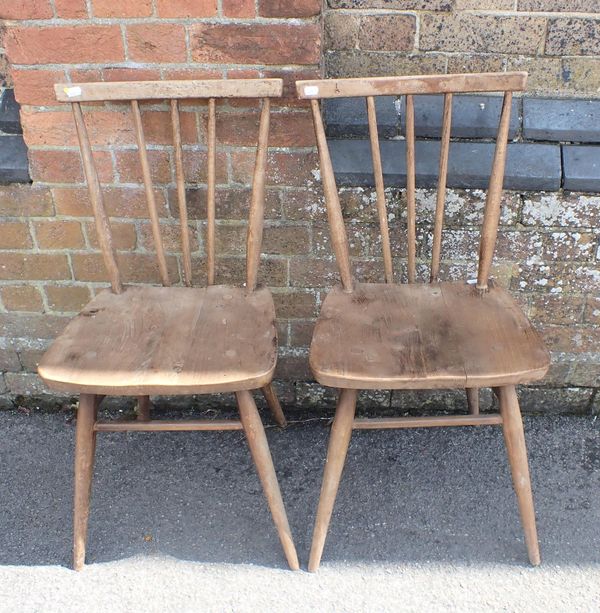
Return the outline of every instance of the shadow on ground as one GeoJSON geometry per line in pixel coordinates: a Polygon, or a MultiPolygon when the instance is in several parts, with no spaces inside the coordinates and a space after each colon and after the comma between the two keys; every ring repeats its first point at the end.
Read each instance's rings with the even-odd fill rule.
{"type": "MultiPolygon", "coordinates": [[[[323,559],[327,562],[410,562],[497,563],[526,566],[526,556],[500,428],[365,431],[354,433],[323,559]]],[[[99,434],[88,544],[88,563],[118,560],[137,554],[159,553],[201,562],[251,563],[282,568],[286,564],[242,433],[210,433],[99,434]]],[[[0,565],[70,565],[74,425],[62,415],[0,413],[0,565]]],[[[549,565],[600,564],[600,422],[590,417],[527,417],[526,426],[543,561],[549,565]]],[[[306,563],[329,432],[322,422],[294,423],[285,432],[269,427],[268,436],[302,565],[306,563]]]]}

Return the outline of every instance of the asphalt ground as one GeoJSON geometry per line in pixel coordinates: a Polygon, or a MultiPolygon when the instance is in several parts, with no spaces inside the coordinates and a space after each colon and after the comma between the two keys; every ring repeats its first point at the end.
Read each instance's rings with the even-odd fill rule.
{"type": "MultiPolygon", "coordinates": [[[[592,417],[527,416],[526,430],[543,563],[536,569],[528,565],[500,428],[495,427],[354,432],[320,571],[315,574],[288,571],[242,432],[100,434],[98,438],[86,567],[80,574],[70,570],[74,423],[68,414],[0,412],[0,611],[448,611],[600,611],[600,420],[592,417]]],[[[327,420],[317,418],[292,422],[285,431],[269,426],[268,437],[302,566],[306,567],[327,442],[327,420]]]]}

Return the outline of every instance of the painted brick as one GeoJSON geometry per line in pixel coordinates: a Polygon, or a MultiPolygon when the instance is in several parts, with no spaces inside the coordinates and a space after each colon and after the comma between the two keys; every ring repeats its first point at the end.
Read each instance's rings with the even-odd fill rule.
{"type": "Polygon", "coordinates": [[[296,25],[278,24],[269,25],[221,24],[195,24],[190,27],[191,51],[193,60],[197,62],[218,63],[269,64],[313,64],[319,62],[320,39],[318,26],[311,24],[296,25]]]}
{"type": "Polygon", "coordinates": [[[563,157],[563,175],[564,173],[563,185],[566,190],[594,192],[600,191],[600,147],[577,145],[562,145],[563,157]]]}
{"type": "Polygon", "coordinates": [[[102,26],[94,25],[75,26],[48,26],[35,28],[17,27],[9,29],[6,42],[7,52],[13,64],[31,64],[35,65],[46,64],[71,63],[116,62],[125,60],[123,44],[120,27],[113,25],[102,26]]]}

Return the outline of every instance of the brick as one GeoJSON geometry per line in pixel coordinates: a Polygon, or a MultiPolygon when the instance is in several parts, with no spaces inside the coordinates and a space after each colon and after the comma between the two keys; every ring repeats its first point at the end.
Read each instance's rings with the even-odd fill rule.
{"type": "Polygon", "coordinates": [[[588,363],[582,362],[580,363],[575,363],[567,380],[570,385],[588,387],[600,387],[600,364],[596,363],[588,363]]]}
{"type": "Polygon", "coordinates": [[[26,183],[30,181],[27,153],[27,149],[22,135],[17,134],[0,136],[0,183],[26,183]]]}
{"type": "MultiPolygon", "coordinates": [[[[117,259],[122,281],[126,283],[160,283],[157,260],[155,256],[150,254],[128,253],[118,253],[117,259]]],[[[71,255],[75,279],[79,281],[94,282],[108,282],[108,277],[101,254],[97,253],[71,255]]],[[[167,266],[171,280],[175,282],[179,282],[179,276],[176,259],[172,256],[167,256],[167,266]]]]}
{"type": "MultiPolygon", "coordinates": [[[[120,183],[143,183],[142,173],[138,151],[126,150],[117,150],[115,153],[115,168],[120,183]]],[[[172,178],[170,158],[168,152],[163,150],[150,150],[147,152],[153,182],[158,183],[167,183],[171,182],[172,178]]]]}
{"type": "Polygon", "coordinates": [[[50,216],[54,214],[53,202],[50,190],[44,187],[25,185],[14,185],[0,186],[0,216],[7,217],[19,217],[50,216]]]}
{"type": "Polygon", "coordinates": [[[3,220],[0,226],[0,249],[26,249],[32,247],[32,242],[27,223],[21,222],[10,222],[3,220]]]}
{"type": "Polygon", "coordinates": [[[297,348],[286,349],[285,347],[280,347],[278,359],[274,377],[279,380],[290,380],[294,381],[299,380],[310,380],[312,377],[308,365],[307,352],[297,348]]]}
{"type": "Polygon", "coordinates": [[[23,105],[51,105],[56,104],[56,97],[53,84],[66,81],[65,75],[64,71],[58,70],[21,70],[14,68],[12,73],[15,89],[15,95],[18,102],[23,105]]]}
{"type": "Polygon", "coordinates": [[[123,43],[120,28],[115,25],[100,26],[96,25],[86,25],[84,26],[62,26],[58,27],[48,26],[35,28],[17,27],[9,29],[6,42],[7,52],[13,64],[32,64],[36,65],[45,64],[74,63],[117,62],[125,60],[123,43]]]}
{"type": "Polygon", "coordinates": [[[507,58],[507,70],[527,71],[529,75],[527,83],[528,90],[540,93],[547,93],[551,95],[555,95],[557,91],[562,91],[568,86],[563,69],[562,61],[557,58],[546,58],[517,56],[507,58]]]}
{"type": "Polygon", "coordinates": [[[262,252],[266,254],[285,254],[289,255],[304,254],[308,253],[310,249],[310,237],[308,227],[301,225],[266,225],[264,229],[262,249],[262,252]]]}
{"type": "Polygon", "coordinates": [[[314,329],[314,321],[292,320],[289,325],[290,327],[290,344],[295,347],[309,347],[311,342],[314,329]]]}
{"type": "Polygon", "coordinates": [[[275,304],[277,317],[288,319],[303,319],[312,318],[317,315],[317,311],[316,298],[314,293],[302,290],[292,291],[274,292],[273,297],[275,304]]]}
{"type": "Polygon", "coordinates": [[[69,318],[52,315],[8,313],[0,313],[0,336],[12,339],[32,339],[36,341],[44,339],[53,339],[61,333],[69,321],[69,318]]]}
{"type": "Polygon", "coordinates": [[[288,220],[326,221],[327,217],[323,194],[311,185],[307,185],[307,189],[287,189],[281,192],[281,204],[284,218],[288,220]]]}
{"type": "Polygon", "coordinates": [[[157,0],[157,11],[159,16],[165,18],[196,18],[216,16],[217,12],[217,4],[216,0],[157,0]]]}
{"type": "Polygon", "coordinates": [[[90,292],[87,287],[75,286],[57,286],[47,285],[44,287],[47,298],[48,305],[52,311],[65,312],[78,312],[91,300],[90,292]]]}
{"type": "Polygon", "coordinates": [[[95,17],[127,18],[144,17],[148,17],[152,15],[152,4],[151,0],[137,0],[130,2],[115,2],[112,0],[93,0],[93,13],[95,17]]]}
{"type": "MultiPolygon", "coordinates": [[[[78,183],[84,181],[83,170],[79,151],[70,151],[30,149],[29,154],[31,177],[34,181],[52,183],[78,183]]],[[[106,151],[94,151],[94,159],[99,178],[102,183],[113,183],[113,167],[110,152],[106,151]]]]}
{"type": "Polygon", "coordinates": [[[517,290],[522,289],[541,292],[560,293],[569,293],[573,292],[582,293],[586,292],[595,293],[600,293],[600,274],[597,267],[593,264],[570,262],[549,262],[541,264],[533,263],[519,269],[518,278],[514,278],[511,283],[511,289],[517,290]]]}
{"type": "Polygon", "coordinates": [[[31,373],[7,373],[5,376],[7,387],[11,394],[15,394],[21,396],[46,396],[57,397],[65,396],[65,394],[57,392],[48,388],[37,374],[31,373]]]}
{"type": "Polygon", "coordinates": [[[548,19],[548,27],[545,50],[545,55],[597,55],[600,51],[600,21],[593,19],[561,18],[548,19]]]}
{"type": "Polygon", "coordinates": [[[245,25],[240,24],[195,24],[190,27],[192,61],[210,63],[277,64],[315,64],[319,62],[320,41],[319,26],[312,24],[293,25],[283,24],[266,25],[262,24],[245,25]]]}
{"type": "Polygon", "coordinates": [[[589,192],[600,192],[600,147],[579,145],[562,145],[563,159],[563,187],[567,190],[589,192]]]}
{"type": "Polygon", "coordinates": [[[537,329],[541,334],[548,349],[551,351],[572,353],[591,352],[596,351],[600,340],[600,328],[592,326],[556,326],[547,324],[543,325],[538,324],[537,329]]]}
{"type": "Polygon", "coordinates": [[[187,67],[183,68],[163,68],[164,80],[193,80],[216,79],[222,78],[222,71],[217,69],[199,68],[194,68],[187,67]]]}
{"type": "Polygon", "coordinates": [[[530,226],[562,226],[576,228],[595,228],[600,226],[600,196],[587,196],[583,194],[564,194],[527,194],[523,204],[523,224],[530,226]]]}
{"type": "Polygon", "coordinates": [[[400,74],[407,75],[444,73],[446,69],[447,59],[445,55],[439,54],[399,54],[391,52],[373,52],[357,50],[349,50],[347,51],[325,51],[324,56],[325,61],[326,75],[333,78],[340,77],[394,76],[400,74]]]}
{"type": "MultiPolygon", "coordinates": [[[[314,173],[318,168],[317,156],[315,152],[290,153],[286,152],[271,152],[268,157],[267,164],[267,174],[266,181],[267,185],[306,186],[307,181],[314,181],[314,173]]],[[[245,152],[233,152],[232,157],[232,180],[237,183],[250,185],[254,166],[254,155],[250,155],[245,152]]]]}
{"type": "MultiPolygon", "coordinates": [[[[105,208],[109,216],[121,218],[148,218],[148,212],[145,192],[142,187],[111,187],[103,190],[105,208]]],[[[83,188],[55,188],[53,192],[56,208],[57,215],[92,217],[93,213],[87,190],[83,188]]],[[[162,190],[155,190],[155,197],[158,214],[162,217],[168,216],[165,198],[162,190]]]]}
{"type": "MultiPolygon", "coordinates": [[[[164,224],[161,225],[161,232],[164,248],[167,253],[181,253],[182,249],[181,234],[181,229],[179,223],[175,225],[171,224],[170,225],[164,224]]],[[[154,252],[154,239],[150,223],[143,223],[140,228],[140,239],[141,247],[154,252]]],[[[198,233],[197,229],[193,227],[188,227],[188,234],[190,242],[191,253],[195,252],[199,249],[198,233]]]]}
{"type": "MultiPolygon", "coordinates": [[[[135,224],[126,222],[118,222],[111,219],[111,231],[115,250],[132,250],[136,248],[137,244],[137,236],[135,224]]],[[[95,223],[89,222],[84,224],[86,233],[91,247],[96,250],[101,249],[97,239],[95,223]]]]}
{"type": "Polygon", "coordinates": [[[306,100],[298,100],[296,93],[296,80],[317,79],[322,77],[318,67],[311,68],[306,67],[298,69],[294,68],[288,69],[288,68],[268,70],[261,71],[265,78],[281,78],[283,81],[283,94],[281,98],[276,98],[271,100],[272,107],[276,107],[280,106],[289,109],[293,107],[303,107],[308,108],[311,104],[306,100]]]}
{"type": "Polygon", "coordinates": [[[504,259],[516,259],[539,263],[546,261],[554,262],[568,260],[585,261],[591,258],[595,250],[597,236],[593,233],[571,232],[541,232],[517,230],[503,230],[499,232],[496,252],[498,257],[504,259]]]}
{"type": "Polygon", "coordinates": [[[528,312],[529,317],[533,322],[569,325],[582,323],[583,319],[583,312],[585,304],[585,300],[582,296],[572,295],[540,294],[533,294],[530,299],[530,306],[528,312]]]}
{"type": "Polygon", "coordinates": [[[24,279],[33,280],[48,280],[52,279],[59,280],[70,279],[71,275],[66,256],[55,254],[32,254],[10,253],[3,253],[0,262],[0,274],[3,279],[8,280],[20,280],[24,279]]]}
{"type": "Polygon", "coordinates": [[[53,17],[53,12],[49,0],[0,0],[0,15],[2,15],[2,19],[11,20],[32,19],[48,19],[53,17]]]}
{"type": "MultiPolygon", "coordinates": [[[[246,262],[245,257],[233,256],[217,256],[216,263],[216,284],[230,284],[239,285],[245,282],[246,274],[246,262]]],[[[260,262],[258,278],[258,282],[270,287],[287,287],[287,278],[288,260],[284,258],[263,256],[260,262]]],[[[195,285],[206,285],[206,263],[204,259],[196,257],[192,259],[193,281],[195,285]]]]}
{"type": "Polygon", "coordinates": [[[51,221],[41,221],[33,223],[37,240],[39,247],[43,249],[76,249],[84,247],[85,244],[80,223],[76,221],[57,220],[51,221]]]}
{"type": "Polygon", "coordinates": [[[74,19],[87,18],[88,16],[87,6],[85,0],[54,0],[57,18],[74,19]]]}
{"type": "MultiPolygon", "coordinates": [[[[190,178],[198,182],[206,182],[207,178],[207,151],[194,149],[192,150],[184,150],[183,154],[184,172],[185,177],[190,178]]],[[[216,165],[215,174],[217,184],[227,183],[227,156],[222,152],[218,151],[216,155],[216,165]]]]}
{"type": "Polygon", "coordinates": [[[17,351],[19,359],[22,365],[22,370],[29,372],[36,372],[40,361],[46,350],[49,345],[49,341],[38,341],[34,345],[45,344],[47,348],[41,349],[31,349],[31,342],[25,342],[17,351]]]}
{"type": "Polygon", "coordinates": [[[600,0],[518,0],[518,11],[538,11],[551,12],[555,11],[562,12],[580,12],[591,13],[600,12],[600,0]]]}
{"type": "Polygon", "coordinates": [[[504,70],[505,64],[504,57],[484,54],[461,53],[454,55],[448,57],[447,70],[448,74],[457,73],[486,72],[500,72],[504,70]]]}
{"type": "Polygon", "coordinates": [[[594,100],[575,100],[536,98],[526,98],[523,102],[523,134],[525,139],[533,140],[600,142],[600,101],[594,100]]]}
{"type": "Polygon", "coordinates": [[[387,9],[439,11],[450,11],[453,6],[453,0],[327,0],[330,8],[382,9],[387,9]]]}
{"type": "Polygon", "coordinates": [[[358,43],[360,24],[359,16],[345,13],[338,13],[334,11],[329,11],[324,13],[324,47],[328,50],[351,50],[357,47],[358,43]]]}
{"type": "Polygon", "coordinates": [[[575,92],[579,94],[584,94],[592,96],[597,96],[600,86],[600,60],[596,57],[571,57],[562,59],[562,72],[565,82],[565,89],[570,92],[575,92]]]}
{"type": "Polygon", "coordinates": [[[130,60],[141,62],[185,62],[187,58],[187,52],[184,27],[176,24],[139,24],[127,26],[128,55],[130,60]]]}
{"type": "Polygon", "coordinates": [[[584,314],[584,322],[591,324],[600,324],[600,297],[591,295],[586,297],[586,302],[584,314]]]}
{"type": "MultiPolygon", "coordinates": [[[[172,147],[173,139],[173,135],[170,120],[170,113],[163,111],[149,111],[147,110],[142,112],[142,121],[147,144],[167,145],[172,147]]],[[[195,112],[188,112],[183,110],[180,114],[180,124],[181,136],[183,144],[198,144],[198,136],[196,126],[196,117],[195,112]]]]}
{"type": "Polygon", "coordinates": [[[32,286],[22,285],[24,286],[8,286],[0,288],[0,297],[4,306],[8,311],[43,312],[43,303],[41,295],[38,289],[32,286]]]}
{"type": "Polygon", "coordinates": [[[143,80],[161,80],[161,73],[158,68],[138,67],[132,68],[112,67],[110,66],[103,69],[101,80],[108,82],[130,81],[143,80]]]}
{"type": "Polygon", "coordinates": [[[419,39],[419,50],[426,51],[504,53],[517,54],[536,54],[543,44],[546,22],[544,18],[518,16],[481,15],[462,13],[448,15],[424,14],[421,18],[421,25],[419,39]]]}
{"type": "Polygon", "coordinates": [[[289,2],[289,0],[259,0],[258,5],[258,12],[260,16],[267,17],[271,17],[284,18],[282,17],[302,18],[315,16],[320,14],[321,10],[321,4],[320,0],[297,0],[294,2],[289,2]]]}
{"type": "Polygon", "coordinates": [[[339,282],[339,273],[334,258],[297,257],[290,260],[290,285],[297,288],[320,287],[330,287],[339,282]]]}
{"type": "Polygon", "coordinates": [[[225,17],[247,18],[254,17],[256,12],[254,0],[222,0],[222,10],[225,17]]]}
{"type": "Polygon", "coordinates": [[[381,15],[361,16],[358,35],[358,45],[361,50],[374,51],[392,51],[397,52],[410,51],[415,47],[416,19],[413,15],[381,15]]]}
{"type": "Polygon", "coordinates": [[[17,372],[22,369],[18,354],[10,342],[7,342],[4,338],[0,342],[0,372],[4,372],[8,371],[13,372],[17,372]]]}
{"type": "Polygon", "coordinates": [[[592,390],[583,388],[571,387],[573,388],[544,388],[538,387],[520,386],[518,394],[520,406],[523,412],[544,413],[555,413],[586,414],[589,409],[592,397],[592,390]]]}
{"type": "Polygon", "coordinates": [[[506,10],[513,10],[515,4],[514,0],[456,0],[454,10],[491,10],[495,11],[506,10]]]}

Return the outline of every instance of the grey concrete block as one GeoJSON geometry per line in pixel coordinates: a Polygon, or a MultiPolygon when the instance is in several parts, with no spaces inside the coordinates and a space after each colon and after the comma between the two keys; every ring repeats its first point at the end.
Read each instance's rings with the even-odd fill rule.
{"type": "Polygon", "coordinates": [[[523,111],[523,134],[525,139],[532,140],[543,140],[569,142],[600,142],[600,100],[579,100],[526,98],[524,102],[523,111]]]}
{"type": "MultiPolygon", "coordinates": [[[[365,98],[336,98],[323,100],[324,118],[328,136],[335,137],[357,137],[368,136],[368,122],[365,98]]],[[[396,100],[395,96],[381,96],[376,99],[376,109],[379,137],[384,138],[390,138],[398,135],[399,125],[399,116],[395,104],[396,100]]]]}
{"type": "MultiPolygon", "coordinates": [[[[496,96],[454,95],[452,109],[451,136],[459,138],[492,138],[496,136],[502,105],[502,96],[496,96]]],[[[440,95],[420,95],[414,97],[415,123],[415,133],[417,137],[426,137],[441,138],[444,96],[440,95]]],[[[509,131],[509,138],[513,139],[519,134],[522,110],[522,99],[513,98],[509,131]]],[[[401,108],[401,116],[402,134],[405,134],[406,113],[405,108],[405,97],[402,97],[401,108]]]]}
{"type": "Polygon", "coordinates": [[[17,183],[30,181],[28,165],[27,148],[21,135],[5,135],[0,137],[0,183],[17,183]]]}
{"type": "MultiPolygon", "coordinates": [[[[509,145],[504,185],[506,189],[554,191],[560,189],[561,175],[560,147],[556,145],[515,143],[509,145]]],[[[494,151],[494,143],[451,142],[447,187],[462,188],[487,188],[494,151]]],[[[332,160],[338,184],[348,186],[374,186],[370,146],[368,140],[351,140],[333,139],[329,141],[332,160]]],[[[385,186],[405,187],[406,183],[406,164],[405,141],[389,140],[380,143],[385,186]]],[[[434,187],[437,182],[440,144],[436,141],[417,141],[415,154],[416,160],[416,179],[418,187],[434,187]]]]}
{"type": "Polygon", "coordinates": [[[600,192],[600,146],[570,145],[562,145],[563,159],[563,185],[564,189],[573,191],[594,192],[600,192]]]}
{"type": "Polygon", "coordinates": [[[14,97],[14,91],[11,89],[6,89],[2,94],[0,101],[0,131],[9,134],[18,134],[22,133],[19,110],[20,108],[14,97]]]}

